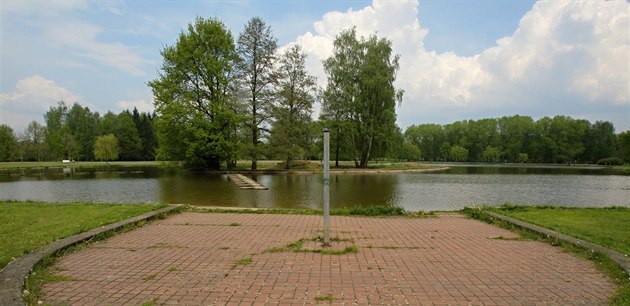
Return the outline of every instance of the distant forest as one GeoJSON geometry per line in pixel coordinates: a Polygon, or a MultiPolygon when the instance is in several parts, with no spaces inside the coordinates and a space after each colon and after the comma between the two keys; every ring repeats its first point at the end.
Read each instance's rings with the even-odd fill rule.
{"type": "Polygon", "coordinates": [[[405,141],[420,149],[421,159],[434,161],[439,160],[456,161],[493,162],[572,163],[619,163],[614,157],[630,163],[630,135],[628,131],[616,135],[613,124],[607,121],[599,121],[592,123],[586,120],[576,119],[566,116],[544,117],[536,121],[530,117],[517,115],[509,117],[458,121],[447,125],[431,124],[413,125],[407,128],[404,134],[405,141]]]}
{"type": "MultiPolygon", "coordinates": [[[[375,149],[373,159],[412,161],[505,162],[532,163],[615,163],[617,159],[630,163],[630,131],[615,134],[614,126],[608,121],[591,122],[566,116],[545,117],[535,121],[530,117],[517,115],[509,117],[457,121],[450,124],[421,124],[409,126],[404,132],[397,128],[390,135],[391,141],[387,147],[375,149]]],[[[127,110],[117,114],[109,112],[102,116],[77,103],[69,106],[61,102],[44,114],[45,124],[41,124],[36,121],[31,122],[24,131],[15,132],[7,124],[0,125],[0,161],[56,161],[64,159],[80,161],[90,161],[99,160],[94,156],[95,143],[99,137],[112,134],[118,143],[118,161],[159,160],[157,153],[159,145],[155,128],[156,114],[127,110]]],[[[318,120],[310,123],[310,134],[305,137],[311,141],[299,158],[319,160],[322,154],[321,131],[325,124],[318,120]]],[[[331,160],[352,160],[351,143],[342,141],[331,143],[331,160]]],[[[267,159],[283,159],[283,155],[270,145],[267,138],[262,143],[261,157],[267,159]]],[[[246,153],[240,152],[239,158],[247,160],[246,153]]],[[[338,139],[332,135],[330,139],[338,139]]]]}

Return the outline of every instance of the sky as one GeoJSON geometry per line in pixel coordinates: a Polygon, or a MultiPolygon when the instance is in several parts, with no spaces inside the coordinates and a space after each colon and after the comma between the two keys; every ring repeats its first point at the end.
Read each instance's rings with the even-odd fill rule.
{"type": "MultiPolygon", "coordinates": [[[[8,124],[17,132],[23,131],[32,119],[44,123],[43,113],[63,99],[68,105],[76,102],[102,114],[136,108],[140,111],[153,111],[152,92],[146,84],[157,77],[162,60],[159,50],[176,43],[177,36],[198,16],[221,19],[236,37],[250,18],[258,16],[271,26],[282,50],[295,43],[300,43],[308,56],[307,68],[322,87],[327,83],[321,62],[333,54],[332,42],[340,31],[355,26],[358,34],[366,36],[374,33],[391,41],[394,52],[400,56],[400,67],[395,85],[405,91],[402,102],[397,109],[397,123],[404,129],[413,124],[435,123],[446,124],[459,120],[494,118],[519,114],[538,119],[545,116],[565,115],[594,122],[600,120],[611,121],[619,132],[630,129],[630,5],[626,0],[540,1],[518,0],[380,0],[366,1],[300,0],[176,1],[119,0],[105,1],[70,0],[58,1],[0,0],[0,124],[8,124]]],[[[315,105],[314,115],[318,113],[319,105],[315,105]]]]}

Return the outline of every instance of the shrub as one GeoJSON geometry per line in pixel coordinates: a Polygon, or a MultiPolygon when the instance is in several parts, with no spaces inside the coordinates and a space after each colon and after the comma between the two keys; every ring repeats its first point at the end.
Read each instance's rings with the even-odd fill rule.
{"type": "Polygon", "coordinates": [[[597,163],[599,165],[622,165],[625,163],[620,158],[614,157],[607,157],[609,158],[604,158],[600,159],[597,163]]]}

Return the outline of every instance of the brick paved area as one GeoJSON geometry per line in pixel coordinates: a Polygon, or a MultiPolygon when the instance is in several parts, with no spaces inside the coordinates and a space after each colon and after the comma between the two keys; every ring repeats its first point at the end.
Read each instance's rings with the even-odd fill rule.
{"type": "Polygon", "coordinates": [[[182,213],[93,245],[81,251],[61,258],[53,268],[59,274],[70,276],[72,280],[48,284],[43,289],[46,303],[78,305],[138,305],[151,301],[155,304],[213,305],[306,304],[336,304],[488,305],[603,305],[615,289],[611,282],[597,272],[591,263],[544,243],[513,239],[519,237],[508,231],[454,214],[442,214],[437,218],[420,219],[392,218],[332,217],[332,235],[348,241],[333,242],[334,250],[355,245],[360,252],[341,255],[329,255],[278,249],[274,253],[267,250],[281,247],[306,237],[303,248],[319,248],[317,243],[307,240],[321,234],[321,216],[182,213]]]}

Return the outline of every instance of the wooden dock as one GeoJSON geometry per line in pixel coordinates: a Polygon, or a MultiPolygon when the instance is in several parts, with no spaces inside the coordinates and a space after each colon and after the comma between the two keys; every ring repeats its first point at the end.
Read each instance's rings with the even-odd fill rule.
{"type": "Polygon", "coordinates": [[[268,190],[268,187],[265,186],[260,184],[252,179],[249,178],[241,174],[228,174],[229,179],[241,189],[258,190],[268,190]]]}

